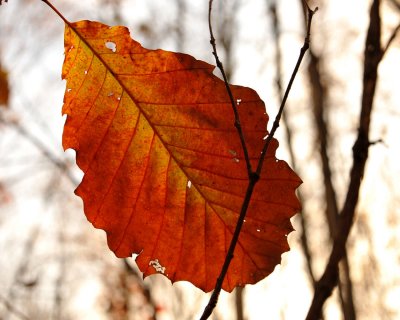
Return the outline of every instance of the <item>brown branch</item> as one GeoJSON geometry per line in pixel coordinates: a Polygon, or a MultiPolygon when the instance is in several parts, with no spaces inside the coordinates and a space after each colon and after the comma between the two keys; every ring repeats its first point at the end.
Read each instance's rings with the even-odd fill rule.
{"type": "Polygon", "coordinates": [[[377,71],[382,57],[381,40],[380,0],[374,0],[370,12],[370,22],[367,35],[364,56],[363,90],[358,135],[353,148],[353,165],[350,174],[350,181],[345,201],[338,220],[338,227],[340,231],[336,235],[330,257],[325,270],[321,278],[318,282],[310,308],[306,320],[319,319],[322,312],[323,305],[327,298],[331,295],[333,288],[337,285],[338,277],[338,263],[344,257],[347,239],[349,235],[354,218],[356,205],[358,201],[361,183],[364,174],[366,162],[368,157],[370,121],[376,85],[378,76],[377,71]]]}
{"type": "MultiPolygon", "coordinates": [[[[277,69],[276,82],[279,97],[282,101],[284,95],[282,83],[282,56],[280,46],[280,21],[277,12],[276,3],[275,1],[270,4],[269,11],[272,17],[272,24],[276,50],[275,53],[275,65],[277,69]]],[[[313,286],[315,286],[316,280],[312,267],[312,258],[311,251],[308,244],[308,240],[306,224],[306,216],[303,208],[300,218],[301,226],[301,233],[300,238],[303,251],[305,257],[308,275],[313,286]]],[[[282,114],[282,118],[284,125],[289,152],[290,162],[294,171],[297,172],[297,166],[295,154],[292,141],[293,133],[288,120],[287,111],[286,109],[282,114]]],[[[298,196],[300,203],[304,203],[304,197],[301,191],[298,189],[298,196]]]]}
{"type": "MultiPolygon", "coordinates": [[[[279,121],[288,97],[290,90],[303,58],[309,46],[310,38],[310,33],[312,18],[317,9],[313,10],[309,9],[309,24],[303,47],[301,49],[299,57],[291,77],[278,113],[275,119],[273,127],[266,141],[261,155],[259,161],[256,172],[249,171],[249,182],[235,229],[231,242],[226,255],[225,260],[215,284],[214,290],[206,307],[205,308],[200,320],[204,320],[208,319],[217,304],[222,285],[229,267],[230,263],[233,258],[233,254],[239,237],[254,188],[259,179],[266,152],[275,132],[279,126],[279,121]]],[[[222,65],[219,60],[216,49],[215,40],[213,36],[211,24],[211,18],[212,0],[209,1],[209,23],[211,39],[211,43],[213,47],[213,53],[217,62],[217,66],[221,69],[222,65]]],[[[225,76],[224,79],[228,93],[231,92],[225,76]]],[[[237,111],[236,106],[233,100],[232,94],[230,93],[232,103],[236,107],[233,109],[237,111]]]]}
{"type": "Polygon", "coordinates": [[[240,139],[243,151],[248,173],[250,179],[253,172],[252,170],[244,135],[240,122],[238,109],[231,90],[223,65],[218,56],[216,45],[216,40],[213,33],[211,18],[213,0],[209,0],[208,22],[209,26],[210,38],[210,43],[212,46],[213,51],[212,52],[215,58],[216,64],[222,74],[226,89],[229,96],[235,119],[234,125],[238,132],[240,139]]]}
{"type": "Polygon", "coordinates": [[[244,291],[245,287],[236,287],[235,292],[235,298],[236,316],[236,320],[245,320],[244,313],[243,299],[244,291]]]}
{"type": "MultiPolygon", "coordinates": [[[[317,139],[319,143],[319,153],[321,161],[324,186],[324,192],[326,207],[325,213],[328,225],[331,240],[335,238],[335,233],[340,232],[337,227],[337,222],[339,215],[339,211],[336,192],[333,184],[332,177],[331,162],[328,154],[329,146],[329,136],[328,127],[326,121],[327,117],[326,112],[327,88],[322,81],[320,69],[321,62],[319,57],[313,51],[310,47],[310,60],[308,66],[308,73],[311,84],[313,111],[316,125],[317,135],[317,139]]],[[[352,291],[352,284],[350,274],[350,267],[346,252],[339,266],[341,270],[339,274],[339,294],[342,311],[345,320],[351,320],[356,318],[352,291]]]]}
{"type": "Polygon", "coordinates": [[[57,9],[47,0],[40,0],[42,1],[54,11],[67,25],[71,26],[71,24],[57,9]]]}
{"type": "Polygon", "coordinates": [[[339,263],[339,281],[338,285],[341,304],[343,315],[345,320],[352,320],[356,319],[356,312],[354,303],[353,292],[353,284],[351,280],[350,273],[350,265],[348,257],[346,247],[344,256],[339,263]]]}
{"type": "MultiPolygon", "coordinates": [[[[233,3],[225,3],[224,10],[224,16],[219,20],[222,20],[219,26],[220,30],[220,43],[224,53],[224,71],[226,75],[227,82],[230,83],[233,72],[233,45],[234,35],[237,29],[235,22],[235,13],[239,11],[240,2],[237,0],[233,0],[233,3]]],[[[245,289],[244,287],[235,287],[234,293],[236,320],[244,320],[244,304],[243,300],[245,289]]],[[[237,108],[237,104],[233,107],[237,108]]]]}
{"type": "Polygon", "coordinates": [[[393,31],[386,44],[382,50],[382,56],[386,54],[386,53],[397,36],[400,31],[400,24],[398,24],[396,28],[393,31]]]}
{"type": "MultiPolygon", "coordinates": [[[[330,238],[334,239],[336,231],[338,233],[337,222],[339,215],[339,209],[337,199],[336,191],[333,184],[330,158],[328,154],[329,146],[329,135],[327,123],[326,104],[328,87],[323,82],[321,76],[321,59],[313,51],[312,47],[310,47],[310,60],[308,66],[308,73],[311,84],[313,110],[317,132],[317,139],[319,143],[319,151],[322,167],[322,172],[324,183],[324,192],[326,208],[325,213],[329,229],[330,238]]],[[[353,287],[350,274],[350,265],[346,251],[343,258],[339,264],[339,277],[338,288],[341,307],[343,316],[345,320],[352,320],[356,318],[356,315],[353,296],[353,287]]],[[[305,22],[307,17],[304,14],[305,22]]]]}
{"type": "Polygon", "coordinates": [[[313,16],[317,11],[318,7],[313,10],[309,8],[309,6],[305,3],[307,8],[308,16],[306,36],[304,40],[304,43],[302,47],[296,64],[291,76],[287,87],[285,92],[278,112],[275,119],[271,130],[265,142],[258,164],[256,172],[258,176],[260,175],[266,154],[268,148],[272,140],[275,133],[279,126],[280,120],[289,94],[295,78],[297,74],[302,61],[305,54],[309,48],[310,42],[311,25],[313,16]]]}

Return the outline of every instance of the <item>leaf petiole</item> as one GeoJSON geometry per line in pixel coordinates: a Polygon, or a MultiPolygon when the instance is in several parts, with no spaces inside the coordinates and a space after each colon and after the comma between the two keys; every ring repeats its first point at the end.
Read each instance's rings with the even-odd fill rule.
{"type": "Polygon", "coordinates": [[[70,25],[70,22],[56,9],[58,8],[56,8],[47,0],[40,0],[43,2],[51,8],[67,25],[70,25]]]}

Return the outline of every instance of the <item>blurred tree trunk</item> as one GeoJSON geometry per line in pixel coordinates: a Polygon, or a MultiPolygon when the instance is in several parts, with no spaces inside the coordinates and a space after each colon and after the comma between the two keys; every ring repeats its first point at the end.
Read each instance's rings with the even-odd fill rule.
{"type": "Polygon", "coordinates": [[[243,301],[244,293],[243,295],[244,288],[242,287],[236,287],[235,292],[235,298],[236,316],[236,320],[244,320],[244,310],[243,301]]]}
{"type": "MultiPolygon", "coordinates": [[[[311,45],[310,50],[310,59],[308,67],[308,72],[311,85],[311,89],[312,102],[317,132],[317,138],[319,145],[319,151],[321,162],[321,168],[324,182],[325,190],[324,194],[326,207],[325,213],[331,240],[336,237],[336,233],[341,232],[338,228],[337,223],[339,212],[337,201],[336,191],[332,181],[333,177],[331,167],[329,154],[329,141],[333,141],[329,134],[326,119],[329,119],[327,110],[328,102],[327,104],[328,89],[321,79],[321,71],[323,67],[321,60],[314,52],[311,45]]],[[[346,251],[343,258],[339,265],[340,270],[339,277],[339,293],[343,316],[345,320],[351,320],[356,319],[352,290],[352,284],[350,276],[350,267],[346,251]]]]}
{"type": "MultiPolygon", "coordinates": [[[[329,87],[323,81],[321,75],[325,72],[323,64],[320,57],[315,53],[311,42],[309,52],[310,58],[308,66],[308,76],[312,87],[310,87],[315,121],[315,125],[317,133],[318,148],[321,162],[321,167],[325,190],[324,195],[326,207],[325,212],[331,240],[336,237],[336,233],[341,231],[337,227],[337,222],[339,214],[336,192],[333,182],[333,177],[329,155],[329,145],[332,140],[329,134],[327,121],[329,121],[327,100],[329,87]]],[[[352,320],[356,319],[355,309],[354,305],[352,284],[350,276],[350,267],[347,256],[347,252],[345,252],[343,259],[340,263],[339,284],[339,294],[343,315],[345,320],[352,320]]],[[[300,0],[301,4],[303,5],[303,0],[300,0]]],[[[303,10],[305,16],[307,11],[303,10]]],[[[306,15],[304,20],[307,21],[306,15]]]]}
{"type": "MultiPolygon", "coordinates": [[[[276,82],[276,84],[279,100],[282,101],[284,94],[282,79],[283,74],[282,65],[282,55],[280,43],[281,34],[280,31],[280,21],[277,10],[277,2],[267,0],[267,4],[272,20],[272,26],[274,39],[275,51],[276,82]]],[[[302,227],[301,234],[301,243],[307,266],[307,272],[312,285],[315,286],[315,277],[312,266],[312,255],[308,244],[307,227],[307,220],[308,214],[303,207],[300,217],[301,227],[302,227]]],[[[287,141],[291,165],[294,171],[298,172],[297,162],[292,141],[294,135],[288,117],[288,113],[287,109],[284,109],[282,116],[283,123],[287,141]]],[[[305,198],[299,188],[298,192],[298,196],[301,203],[305,203],[305,198]]]]}
{"type": "Polygon", "coordinates": [[[358,135],[353,147],[353,164],[350,174],[350,180],[346,197],[343,207],[336,221],[337,226],[333,235],[333,248],[328,263],[322,276],[317,285],[312,302],[306,319],[316,319],[321,314],[323,306],[326,300],[331,294],[334,287],[341,282],[338,266],[341,260],[346,257],[346,243],[354,220],[356,207],[359,197],[361,182],[364,175],[365,167],[368,157],[368,149],[371,144],[369,140],[369,133],[372,109],[378,77],[378,67],[383,55],[381,45],[381,29],[380,6],[380,0],[374,0],[371,6],[370,13],[370,22],[368,27],[367,36],[364,53],[364,63],[363,88],[359,124],[358,135]]]}

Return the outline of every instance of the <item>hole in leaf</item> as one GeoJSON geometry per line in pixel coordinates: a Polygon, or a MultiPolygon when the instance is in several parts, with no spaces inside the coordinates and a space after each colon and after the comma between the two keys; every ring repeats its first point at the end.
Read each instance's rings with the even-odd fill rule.
{"type": "Polygon", "coordinates": [[[229,150],[229,152],[232,156],[236,156],[237,154],[237,152],[233,150],[229,150]]]}
{"type": "Polygon", "coordinates": [[[166,269],[166,268],[161,265],[158,259],[154,259],[156,260],[151,260],[149,263],[149,265],[153,267],[157,272],[164,274],[166,269]]]}
{"type": "Polygon", "coordinates": [[[237,163],[238,163],[241,161],[237,158],[233,158],[232,160],[237,163]]]}
{"type": "Polygon", "coordinates": [[[190,189],[192,185],[192,182],[189,180],[188,179],[187,186],[189,189],[190,189]]]}
{"type": "Polygon", "coordinates": [[[237,99],[236,102],[237,105],[239,106],[242,101],[242,99],[237,99]]]}
{"type": "Polygon", "coordinates": [[[113,52],[116,52],[116,47],[117,49],[116,43],[109,41],[105,43],[105,46],[113,52]]]}
{"type": "Polygon", "coordinates": [[[109,92],[107,96],[110,97],[114,95],[114,93],[113,92],[109,92]]]}
{"type": "Polygon", "coordinates": [[[86,71],[85,69],[84,74],[87,75],[88,73],[87,69],[86,71]]]}

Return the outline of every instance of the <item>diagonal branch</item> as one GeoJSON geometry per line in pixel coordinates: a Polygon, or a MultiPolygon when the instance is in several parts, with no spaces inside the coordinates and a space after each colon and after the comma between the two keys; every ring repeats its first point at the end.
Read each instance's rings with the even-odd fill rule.
{"type": "Polygon", "coordinates": [[[356,206],[358,201],[361,183],[364,174],[366,162],[368,157],[368,149],[370,144],[369,137],[369,129],[374,96],[378,75],[377,70],[382,57],[381,40],[380,0],[374,0],[370,12],[370,22],[366,42],[364,56],[364,65],[363,88],[361,111],[359,123],[358,135],[353,148],[353,165],[350,174],[350,181],[346,198],[337,223],[340,231],[336,233],[333,246],[329,260],[325,270],[320,280],[318,281],[311,306],[306,319],[310,320],[319,318],[321,314],[323,305],[326,300],[331,294],[338,281],[338,263],[344,257],[345,253],[346,242],[349,235],[354,218],[356,206]]]}
{"type": "Polygon", "coordinates": [[[386,44],[382,50],[382,56],[386,53],[397,36],[399,34],[400,30],[400,22],[393,31],[386,44]]]}
{"type": "Polygon", "coordinates": [[[304,40],[304,43],[302,47],[296,64],[283,97],[280,107],[275,119],[271,130],[265,142],[258,164],[256,172],[258,176],[260,175],[266,154],[268,148],[279,125],[286,102],[293,84],[295,78],[297,74],[302,61],[305,54],[309,48],[310,42],[311,25],[313,16],[317,11],[318,7],[313,10],[305,3],[308,11],[308,16],[306,36],[304,40]]]}
{"type": "MultiPolygon", "coordinates": [[[[314,53],[312,48],[310,48],[310,60],[308,64],[308,74],[311,84],[310,88],[311,92],[313,111],[316,126],[317,140],[319,144],[319,154],[321,162],[324,189],[325,205],[326,203],[325,213],[330,236],[333,240],[337,231],[337,221],[339,213],[336,191],[333,185],[331,163],[328,153],[329,147],[329,133],[327,124],[326,105],[328,89],[321,79],[320,65],[321,61],[320,57],[314,53]]],[[[350,267],[346,253],[339,266],[340,270],[339,275],[339,283],[338,287],[341,306],[345,320],[355,319],[355,311],[353,299],[352,286],[350,275],[350,267]]]]}
{"type": "Polygon", "coordinates": [[[209,5],[208,20],[210,36],[210,43],[213,49],[213,54],[215,58],[216,64],[222,74],[226,89],[229,96],[234,114],[235,120],[234,125],[238,132],[242,146],[243,151],[247,168],[247,171],[250,179],[252,172],[252,170],[247,148],[243,131],[241,126],[237,104],[234,99],[223,65],[218,56],[215,38],[213,32],[211,19],[212,7],[213,0],[209,0],[209,5]]]}
{"type": "MultiPolygon", "coordinates": [[[[282,100],[284,95],[282,81],[282,55],[280,45],[280,23],[277,11],[276,1],[273,1],[269,7],[269,11],[272,17],[272,24],[276,50],[275,53],[276,79],[277,90],[279,95],[279,99],[282,100]]],[[[316,279],[312,267],[312,258],[310,249],[308,244],[308,240],[306,224],[306,216],[303,208],[302,213],[299,217],[301,222],[301,242],[305,257],[308,275],[313,286],[315,285],[316,279]]],[[[295,172],[298,172],[295,154],[293,147],[293,132],[288,120],[287,111],[286,109],[282,114],[282,118],[284,125],[288,146],[291,165],[295,172]]],[[[304,197],[300,189],[298,191],[298,195],[300,203],[304,203],[304,197]]]]}
{"type": "MultiPolygon", "coordinates": [[[[230,245],[226,255],[225,260],[215,284],[214,290],[206,307],[205,308],[200,320],[204,320],[208,319],[217,304],[219,295],[227,272],[237,243],[250,201],[254,188],[259,179],[265,156],[269,145],[273,138],[274,134],[279,126],[279,122],[291,88],[300,66],[302,60],[306,52],[309,47],[310,39],[311,22],[314,14],[318,8],[312,10],[307,6],[309,15],[307,33],[296,64],[283,98],[278,114],[275,119],[271,132],[265,142],[262,153],[259,160],[256,172],[249,171],[249,182],[243,202],[240,213],[230,245]]],[[[217,61],[217,67],[223,66],[220,62],[216,51],[215,40],[212,33],[211,18],[212,0],[209,1],[209,23],[211,38],[211,43],[214,49],[214,55],[217,61]]],[[[229,86],[225,75],[224,79],[228,91],[229,86]]],[[[234,96],[230,95],[233,103],[234,105],[233,97],[234,96]]]]}

